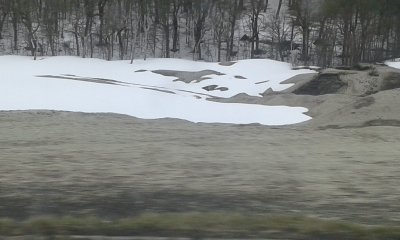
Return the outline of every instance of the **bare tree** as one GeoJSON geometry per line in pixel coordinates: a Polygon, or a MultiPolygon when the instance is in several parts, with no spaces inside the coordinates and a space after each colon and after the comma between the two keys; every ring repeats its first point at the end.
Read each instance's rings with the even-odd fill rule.
{"type": "Polygon", "coordinates": [[[5,0],[1,0],[0,3],[0,40],[3,39],[2,35],[4,23],[11,10],[11,4],[10,2],[5,0]]]}
{"type": "Polygon", "coordinates": [[[236,29],[236,22],[238,18],[240,15],[241,9],[238,0],[233,0],[235,1],[228,1],[227,5],[225,6],[228,6],[229,18],[229,28],[230,26],[229,38],[227,41],[228,46],[227,47],[227,61],[230,61],[233,56],[235,55],[233,50],[234,46],[234,40],[236,29]]]}
{"type": "Polygon", "coordinates": [[[224,1],[218,1],[216,4],[216,8],[212,16],[213,28],[214,38],[217,43],[217,61],[220,62],[221,60],[221,55],[222,41],[225,39],[224,36],[226,32],[227,28],[226,15],[225,9],[224,7],[226,2],[224,1]]]}
{"type": "Polygon", "coordinates": [[[311,8],[316,6],[311,5],[313,0],[292,0],[291,5],[292,10],[296,18],[295,17],[296,22],[295,23],[299,26],[300,26],[302,34],[302,56],[301,58],[305,65],[307,65],[309,60],[309,56],[310,36],[310,30],[312,22],[311,15],[311,8]]]}
{"type": "Polygon", "coordinates": [[[170,25],[171,7],[171,0],[165,0],[159,3],[159,21],[164,34],[165,50],[164,48],[165,53],[163,57],[170,58],[170,29],[171,23],[170,25]]]}
{"type": "Polygon", "coordinates": [[[202,51],[201,44],[204,36],[205,30],[205,21],[212,7],[214,2],[211,0],[198,0],[200,1],[195,1],[193,4],[194,25],[193,29],[194,33],[194,48],[193,52],[195,56],[197,52],[197,58],[198,60],[202,59],[202,51]]]}
{"type": "Polygon", "coordinates": [[[172,26],[173,31],[172,42],[172,52],[177,52],[178,50],[179,32],[179,25],[178,16],[181,6],[181,1],[177,0],[173,0],[172,2],[173,6],[172,15],[172,26]]]}
{"type": "Polygon", "coordinates": [[[277,50],[276,59],[278,59],[283,62],[285,57],[291,49],[291,45],[289,40],[287,39],[289,35],[291,30],[289,25],[286,21],[286,18],[282,17],[276,17],[276,15],[270,15],[270,18],[268,19],[267,26],[266,26],[269,34],[271,37],[272,41],[271,45],[277,50]]]}
{"type": "Polygon", "coordinates": [[[251,0],[250,2],[251,8],[250,19],[251,29],[251,33],[252,31],[250,42],[251,40],[251,58],[254,58],[255,54],[256,53],[260,50],[259,47],[260,40],[259,36],[259,32],[260,16],[262,10],[266,7],[268,7],[263,4],[265,4],[264,0],[251,0]]]}
{"type": "Polygon", "coordinates": [[[275,16],[277,19],[279,17],[282,5],[282,1],[284,0],[279,0],[278,6],[277,9],[275,16]]]}

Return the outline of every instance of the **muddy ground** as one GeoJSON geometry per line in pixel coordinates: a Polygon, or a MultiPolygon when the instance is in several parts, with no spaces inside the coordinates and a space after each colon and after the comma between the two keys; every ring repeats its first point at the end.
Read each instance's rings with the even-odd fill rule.
{"type": "Polygon", "coordinates": [[[107,114],[89,114],[45,111],[0,112],[0,216],[22,219],[38,215],[96,215],[108,218],[126,217],[145,212],[185,212],[192,211],[209,212],[220,211],[250,213],[296,214],[347,220],[369,224],[398,223],[400,214],[400,164],[399,157],[400,127],[380,126],[324,130],[301,126],[278,128],[253,125],[197,124],[176,120],[147,121],[124,116],[107,114]]]}

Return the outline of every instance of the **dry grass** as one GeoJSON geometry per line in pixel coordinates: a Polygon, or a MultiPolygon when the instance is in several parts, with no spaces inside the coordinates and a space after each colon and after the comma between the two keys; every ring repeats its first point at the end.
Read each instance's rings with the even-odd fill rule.
{"type": "Polygon", "coordinates": [[[289,236],[294,239],[312,239],[333,237],[339,239],[400,239],[400,227],[392,226],[370,226],[338,221],[330,221],[300,216],[261,216],[221,213],[188,213],[184,214],[144,214],[135,218],[107,221],[92,217],[64,217],[60,218],[52,217],[40,217],[21,222],[5,219],[0,220],[0,236],[20,236],[24,235],[43,236],[99,235],[108,236],[173,236],[197,238],[208,237],[262,237],[289,236]]]}

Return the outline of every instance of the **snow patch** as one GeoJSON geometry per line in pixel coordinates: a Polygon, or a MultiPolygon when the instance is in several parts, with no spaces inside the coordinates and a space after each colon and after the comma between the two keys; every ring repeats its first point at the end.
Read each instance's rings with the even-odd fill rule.
{"type": "Polygon", "coordinates": [[[391,67],[395,68],[400,69],[400,58],[398,59],[393,60],[395,61],[388,61],[384,63],[389,66],[390,67],[391,67]]]}

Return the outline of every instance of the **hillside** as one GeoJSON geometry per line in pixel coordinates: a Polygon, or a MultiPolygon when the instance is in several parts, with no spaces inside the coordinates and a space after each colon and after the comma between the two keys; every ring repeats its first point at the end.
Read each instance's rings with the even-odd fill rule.
{"type": "MultiPolygon", "coordinates": [[[[5,239],[29,239],[32,235],[59,238],[115,239],[109,236],[139,236],[188,237],[294,239],[364,239],[397,239],[399,235],[399,147],[398,70],[385,66],[375,66],[375,70],[345,70],[331,69],[297,75],[298,71],[291,71],[286,64],[271,62],[270,71],[265,71],[265,60],[258,71],[243,71],[247,61],[226,64],[192,63],[185,65],[183,60],[163,61],[164,65],[150,65],[158,59],[137,62],[134,67],[128,63],[70,58],[52,58],[36,61],[23,57],[1,57],[8,64],[4,75],[6,84],[1,97],[1,107],[8,105],[9,111],[0,111],[0,234],[5,239]],[[136,107],[154,102],[153,108],[165,114],[171,114],[165,106],[166,97],[177,97],[176,103],[202,101],[207,106],[200,115],[212,116],[213,122],[219,114],[212,105],[213,101],[246,103],[242,105],[228,104],[234,113],[228,117],[237,124],[217,123],[195,123],[172,118],[148,120],[112,113],[93,113],[93,107],[107,105],[121,98],[125,103],[121,109],[136,114],[136,107]],[[310,121],[282,127],[254,124],[239,124],[244,118],[254,120],[252,115],[239,116],[271,105],[303,106],[309,109],[310,121]],[[51,109],[58,104],[65,110],[74,111],[65,107],[90,107],[90,113],[31,109],[34,105],[51,109]],[[236,82],[257,86],[257,91],[249,87],[245,93],[235,93],[236,82]],[[135,95],[140,104],[125,104],[126,96],[135,95]],[[207,81],[229,89],[224,91],[202,87],[211,85],[207,81]],[[259,76],[265,76],[272,88],[258,84],[259,76]],[[152,87],[145,86],[140,81],[151,81],[152,87]],[[176,61],[180,61],[181,71],[175,70],[176,61]],[[290,87],[277,92],[273,90],[280,86],[290,87]],[[102,66],[93,71],[91,65],[102,66]],[[20,63],[13,66],[11,58],[20,63]],[[24,107],[25,111],[11,111],[24,107]],[[17,71],[23,65],[25,72],[17,71]],[[110,72],[110,66],[119,70],[110,72]],[[55,91],[59,86],[64,91],[55,91]],[[148,74],[152,78],[141,78],[148,74]]],[[[185,112],[198,106],[186,104],[185,112]]],[[[262,121],[263,115],[257,115],[262,121]]]]}
{"type": "Polygon", "coordinates": [[[247,59],[266,58],[302,65],[316,65],[322,67],[329,67],[341,65],[351,66],[361,62],[373,63],[400,57],[400,30],[398,26],[400,11],[399,1],[387,0],[349,1],[301,0],[163,0],[67,0],[63,1],[43,0],[1,0],[0,5],[0,55],[61,56],[79,56],[85,58],[99,58],[109,60],[120,60],[154,58],[178,58],[216,62],[247,59]]]}
{"type": "MultiPolygon", "coordinates": [[[[243,102],[255,104],[276,105],[299,106],[307,107],[310,111],[306,113],[314,119],[301,125],[325,128],[337,128],[358,127],[379,125],[396,126],[400,126],[400,108],[398,104],[400,87],[400,71],[396,68],[379,65],[366,65],[365,70],[348,70],[330,69],[320,70],[319,73],[299,75],[283,82],[284,83],[295,83],[295,86],[288,88],[281,92],[267,91],[262,98],[256,98],[244,94],[240,94],[228,99],[220,99],[216,101],[225,102],[243,102]]],[[[398,66],[396,62],[388,62],[388,66],[398,66]]]]}

